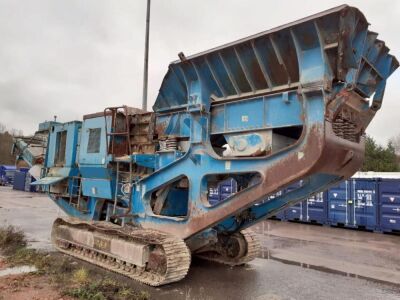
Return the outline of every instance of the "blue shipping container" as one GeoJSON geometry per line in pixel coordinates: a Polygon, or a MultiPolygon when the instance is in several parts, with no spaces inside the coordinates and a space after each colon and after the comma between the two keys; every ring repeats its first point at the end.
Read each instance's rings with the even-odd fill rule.
{"type": "MultiPolygon", "coordinates": [[[[273,218],[285,220],[308,222],[336,225],[352,228],[363,228],[371,230],[380,230],[386,232],[400,232],[400,179],[364,178],[355,178],[345,181],[323,193],[319,193],[308,199],[277,213],[273,218]]],[[[209,201],[213,205],[225,199],[236,191],[236,185],[232,185],[232,182],[227,181],[222,183],[217,187],[213,189],[209,189],[209,201]]],[[[276,195],[291,191],[298,185],[293,185],[277,193],[276,195]]],[[[275,197],[274,194],[267,199],[275,197]]]]}
{"type": "Polygon", "coordinates": [[[330,224],[337,225],[341,224],[345,225],[349,224],[349,206],[347,202],[349,198],[350,192],[349,181],[343,181],[337,186],[330,188],[327,193],[328,211],[328,221],[330,224]]]}
{"type": "MultiPolygon", "coordinates": [[[[301,221],[303,217],[303,205],[305,201],[296,204],[292,206],[291,206],[284,211],[286,220],[293,221],[301,221]]],[[[291,185],[285,189],[284,188],[284,193],[288,193],[302,186],[302,182],[300,181],[296,183],[291,185]]]]}
{"type": "Polygon", "coordinates": [[[400,231],[400,180],[383,179],[378,183],[379,189],[380,207],[379,212],[380,230],[386,232],[400,231]]]}
{"type": "Polygon", "coordinates": [[[328,223],[335,225],[340,225],[348,227],[359,227],[374,230],[378,229],[378,209],[377,186],[376,180],[370,179],[353,179],[341,182],[338,186],[330,188],[327,193],[328,209],[328,223]]]}
{"type": "Polygon", "coordinates": [[[326,198],[322,192],[313,196],[306,200],[302,201],[299,203],[286,209],[284,212],[286,220],[293,221],[309,222],[319,224],[324,224],[327,220],[327,203],[326,198]]]}
{"type": "Polygon", "coordinates": [[[352,186],[351,187],[352,191],[353,209],[353,226],[362,227],[367,229],[374,230],[378,229],[379,220],[378,219],[378,185],[376,180],[366,179],[351,179],[352,186]]]}
{"type": "Polygon", "coordinates": [[[291,206],[284,211],[286,220],[293,221],[303,221],[304,216],[303,214],[304,208],[306,205],[306,201],[301,201],[301,202],[296,204],[296,205],[291,206]]]}
{"type": "Polygon", "coordinates": [[[16,190],[25,191],[25,187],[26,173],[24,172],[17,171],[15,174],[14,178],[13,189],[16,190]]]}
{"type": "Polygon", "coordinates": [[[229,178],[229,179],[223,181],[218,184],[217,187],[210,187],[208,190],[208,200],[210,204],[211,205],[215,205],[220,202],[224,200],[233,194],[237,192],[237,183],[233,178],[229,178]]]}
{"type": "Polygon", "coordinates": [[[13,185],[14,175],[16,171],[16,167],[11,165],[0,165],[0,185],[13,185]]]}
{"type": "Polygon", "coordinates": [[[306,220],[302,220],[305,221],[320,224],[325,224],[327,220],[327,208],[326,193],[321,192],[307,199],[305,207],[306,211],[306,212],[302,214],[306,216],[306,220]]]}
{"type": "MultiPolygon", "coordinates": [[[[285,210],[280,210],[278,213],[270,217],[271,219],[286,220],[286,217],[285,210]]],[[[278,191],[278,192],[274,194],[269,196],[263,201],[261,202],[263,203],[268,200],[273,199],[276,197],[281,196],[283,192],[282,191],[278,191]]]]}

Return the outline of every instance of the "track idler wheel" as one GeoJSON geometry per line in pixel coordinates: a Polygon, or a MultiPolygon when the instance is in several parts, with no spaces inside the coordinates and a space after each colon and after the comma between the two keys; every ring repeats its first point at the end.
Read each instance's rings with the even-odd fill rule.
{"type": "Polygon", "coordinates": [[[246,253],[247,251],[247,244],[243,234],[239,233],[235,233],[235,234],[228,236],[224,236],[219,239],[219,243],[217,247],[219,248],[219,252],[223,254],[225,256],[231,259],[239,259],[243,257],[246,253]]]}
{"type": "Polygon", "coordinates": [[[260,245],[258,240],[255,234],[250,229],[246,229],[239,232],[230,235],[222,234],[218,236],[218,242],[210,248],[205,250],[198,254],[196,256],[204,259],[234,266],[238,265],[242,265],[254,259],[259,255],[260,251],[260,245]]]}

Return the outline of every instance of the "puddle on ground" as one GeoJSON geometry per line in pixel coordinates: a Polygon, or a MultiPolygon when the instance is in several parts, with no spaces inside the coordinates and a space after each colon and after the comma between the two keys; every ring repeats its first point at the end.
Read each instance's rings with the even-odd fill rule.
{"type": "Polygon", "coordinates": [[[262,247],[258,258],[277,261],[285,264],[290,265],[297,266],[306,269],[311,269],[327,273],[345,276],[346,277],[358,278],[380,283],[392,285],[397,286],[398,288],[399,284],[394,282],[375,278],[371,276],[365,276],[349,272],[342,271],[323,266],[319,265],[315,265],[306,263],[303,263],[299,261],[280,258],[274,256],[272,251],[265,247],[262,247]]]}
{"type": "Polygon", "coordinates": [[[0,276],[15,275],[27,273],[33,272],[37,271],[37,268],[33,266],[17,266],[19,267],[15,267],[4,269],[5,270],[0,270],[0,276]]]}

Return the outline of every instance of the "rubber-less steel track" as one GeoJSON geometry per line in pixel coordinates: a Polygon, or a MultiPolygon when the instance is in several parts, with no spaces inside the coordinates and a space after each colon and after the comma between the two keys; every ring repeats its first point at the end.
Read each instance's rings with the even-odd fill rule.
{"type": "Polygon", "coordinates": [[[178,281],[184,278],[189,270],[191,259],[191,255],[190,251],[183,240],[165,233],[158,231],[124,226],[122,227],[106,222],[88,222],[72,219],[67,220],[59,218],[54,222],[52,234],[52,241],[57,250],[72,256],[104,268],[111,271],[124,275],[142,283],[152,286],[159,286],[178,281]],[[131,241],[154,246],[162,247],[164,252],[165,262],[164,270],[161,274],[129,263],[108,253],[57,237],[56,227],[62,225],[72,228],[85,229],[131,241]]]}
{"type": "Polygon", "coordinates": [[[242,265],[255,259],[259,255],[261,248],[259,241],[256,235],[251,229],[245,229],[239,232],[243,237],[246,244],[246,251],[244,255],[240,257],[236,258],[232,258],[213,252],[207,252],[196,255],[199,258],[220,263],[232,266],[242,265]]]}

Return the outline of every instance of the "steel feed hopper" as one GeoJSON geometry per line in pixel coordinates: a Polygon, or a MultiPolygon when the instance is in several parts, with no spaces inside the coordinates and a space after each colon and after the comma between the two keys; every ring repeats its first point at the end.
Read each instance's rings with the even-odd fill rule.
{"type": "Polygon", "coordinates": [[[144,283],[155,286],[181,280],[187,273],[192,255],[231,265],[240,265],[255,258],[260,247],[255,236],[248,227],[354,174],[364,161],[364,131],[381,106],[387,79],[398,66],[396,58],[389,54],[389,48],[368,27],[368,23],[360,10],[347,6],[340,7],[188,57],[181,53],[178,61],[171,63],[162,84],[152,113],[124,106],[108,108],[101,112],[84,116],[83,121],[55,124],[50,130],[46,156],[44,176],[35,183],[43,186],[52,198],[72,219],[59,219],[54,223],[52,238],[58,250],[123,274],[144,283]],[[210,204],[208,191],[228,179],[234,179],[237,185],[233,194],[225,200],[210,204]]]}

